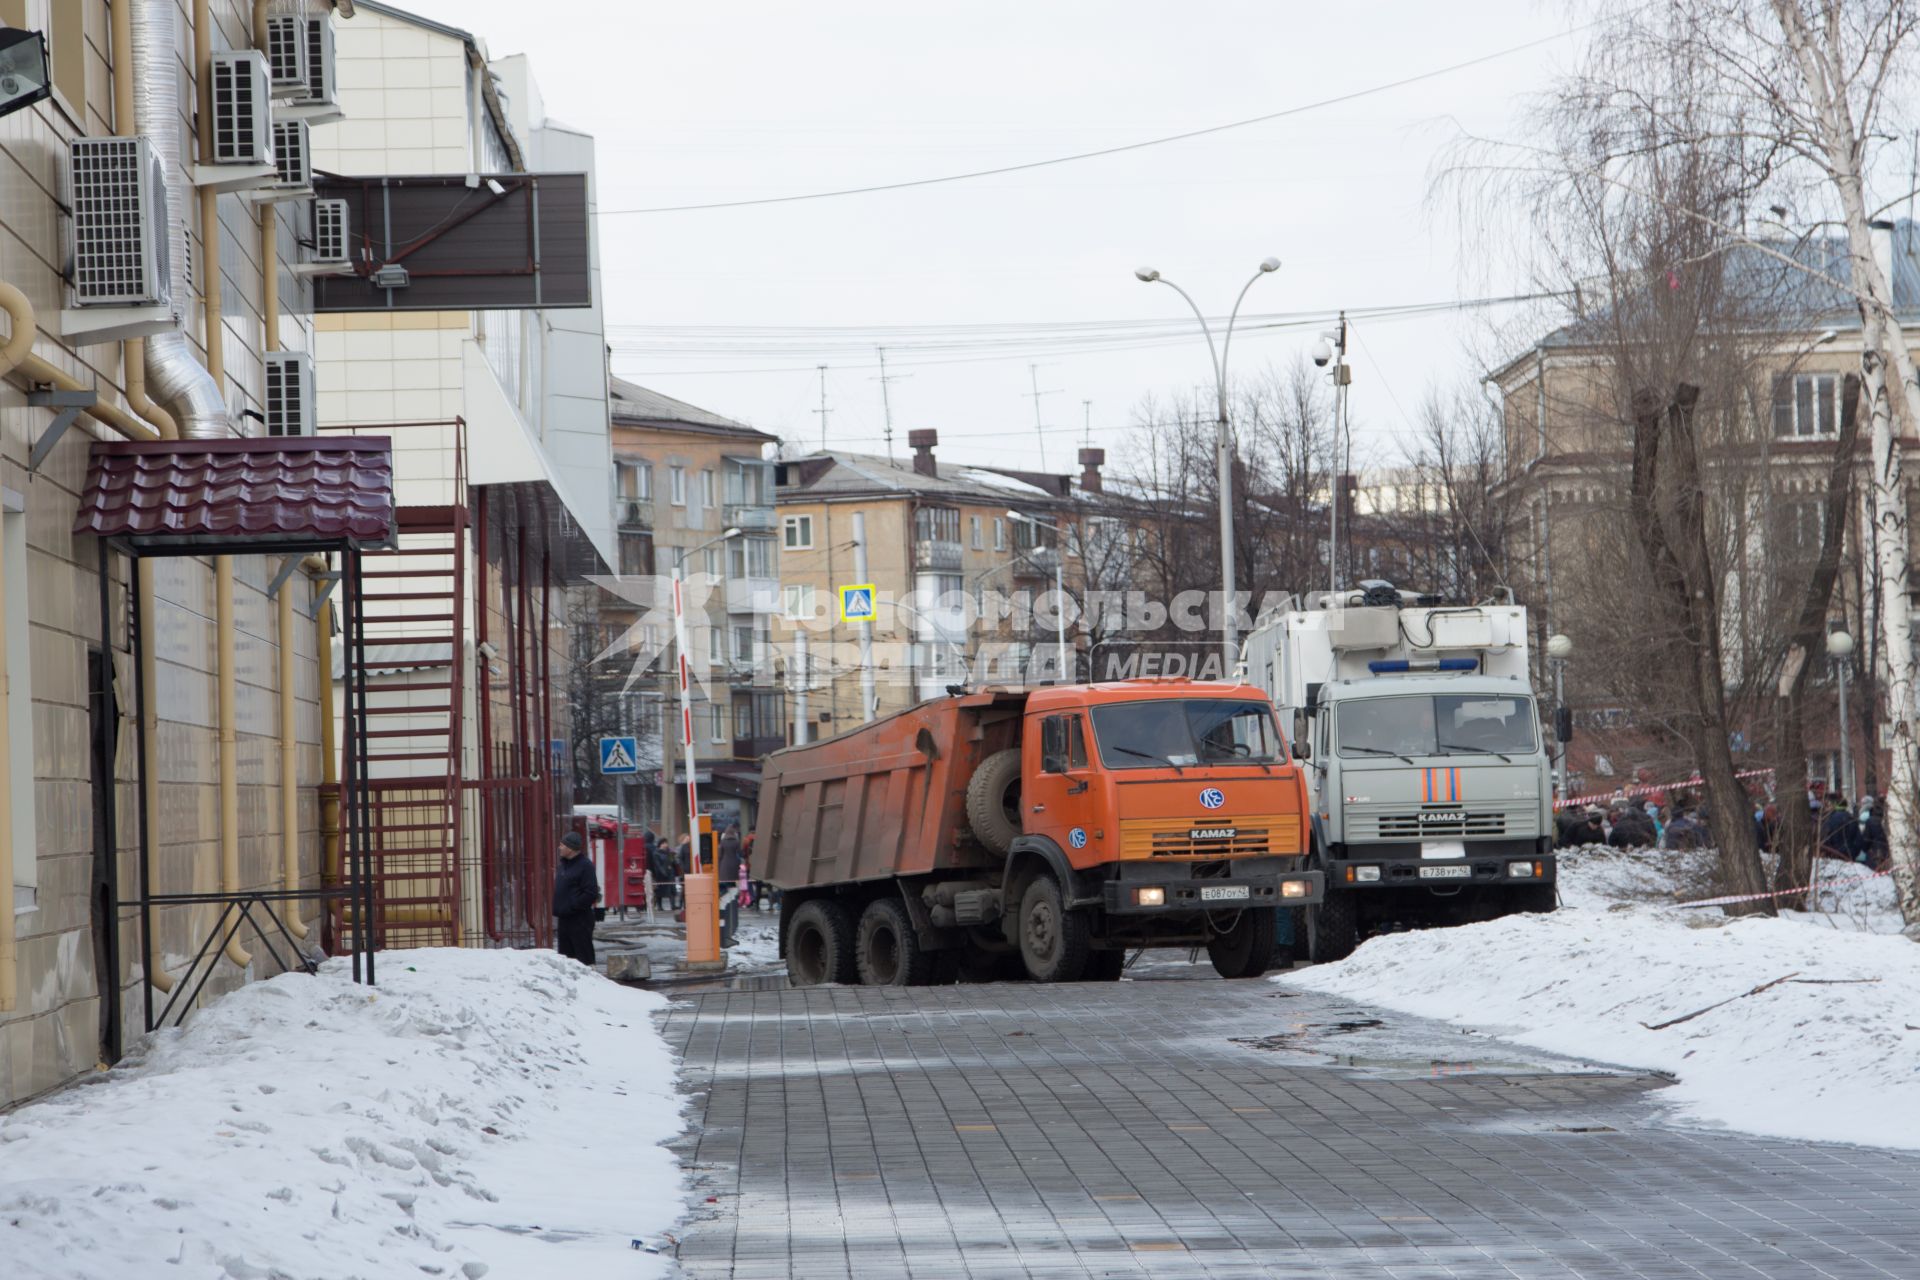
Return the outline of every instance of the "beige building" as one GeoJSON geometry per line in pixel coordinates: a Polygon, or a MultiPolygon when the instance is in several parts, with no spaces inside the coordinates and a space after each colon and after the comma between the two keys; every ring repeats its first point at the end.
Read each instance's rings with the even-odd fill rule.
{"type": "MultiPolygon", "coordinates": [[[[1062,679],[1053,613],[1020,607],[1052,592],[1058,566],[1066,593],[1079,600],[1087,582],[1079,542],[1088,492],[1098,492],[1097,459],[1087,464],[1092,487],[1066,476],[1019,473],[940,462],[935,457],[937,432],[911,431],[911,460],[829,451],[782,459],[776,466],[781,601],[773,632],[791,702],[802,711],[810,738],[828,737],[863,722],[859,627],[842,619],[840,589],[862,584],[855,563],[856,517],[866,532],[866,577],[875,590],[879,616],[873,625],[874,711],[881,716],[944,693],[948,684],[1019,684],[1062,679]]],[[[1066,639],[1067,663],[1084,674],[1081,636],[1070,626],[1066,639]]]]}
{"type": "MultiPolygon", "coordinates": [[[[297,556],[187,554],[143,560],[137,583],[125,548],[75,527],[125,532],[127,512],[97,478],[108,453],[177,492],[188,467],[244,456],[265,468],[313,446],[256,437],[303,426],[281,379],[312,348],[308,208],[261,155],[219,150],[195,126],[214,127],[206,89],[216,74],[276,120],[293,121],[332,110],[319,83],[270,89],[256,4],[0,0],[0,25],[42,31],[50,42],[54,95],[0,120],[0,312],[10,335],[0,349],[0,601],[3,605],[5,750],[0,750],[0,981],[0,1108],[91,1072],[143,1029],[146,1000],[186,999],[211,965],[205,997],[273,972],[291,956],[256,908],[232,945],[190,969],[219,906],[155,906],[150,947],[141,938],[141,892],[243,895],[315,888],[322,867],[322,680],[313,584],[297,556]],[[117,175],[140,188],[132,221],[114,227],[92,218],[91,192],[117,175]],[[150,722],[135,719],[136,691],[144,686],[150,722]],[[206,14],[198,53],[189,12],[206,14]],[[134,647],[128,623],[138,617],[145,643],[134,647]]],[[[275,907],[308,950],[322,940],[316,903],[290,900],[275,907]]],[[[351,0],[307,6],[299,20],[324,24],[352,15],[351,0]]],[[[213,522],[252,502],[242,487],[192,516],[213,522]]],[[[295,483],[281,516],[319,500],[295,483]]]]}

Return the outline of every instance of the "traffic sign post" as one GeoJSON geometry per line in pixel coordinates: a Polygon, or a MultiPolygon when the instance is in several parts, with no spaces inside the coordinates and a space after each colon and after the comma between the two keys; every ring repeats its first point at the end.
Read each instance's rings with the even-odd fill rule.
{"type": "Polygon", "coordinates": [[[839,589],[841,621],[848,623],[871,623],[877,619],[876,589],[873,583],[842,586],[839,589]]]}
{"type": "Polygon", "coordinates": [[[639,773],[637,738],[632,736],[606,736],[599,739],[599,752],[600,772],[604,775],[631,775],[639,773]]]}

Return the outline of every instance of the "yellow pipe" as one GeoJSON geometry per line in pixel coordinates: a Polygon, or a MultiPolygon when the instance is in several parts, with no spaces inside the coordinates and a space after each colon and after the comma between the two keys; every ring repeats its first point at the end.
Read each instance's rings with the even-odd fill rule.
{"type": "Polygon", "coordinates": [[[0,310],[9,316],[11,328],[5,344],[0,346],[0,376],[4,376],[30,358],[37,331],[34,309],[25,294],[15,286],[0,280],[0,310]]]}
{"type": "MultiPolygon", "coordinates": [[[[13,898],[15,855],[12,830],[11,755],[12,745],[6,732],[0,732],[0,887],[6,895],[0,902],[0,1012],[12,1011],[17,1005],[16,929],[13,898]]],[[[0,708],[6,707],[10,692],[6,646],[0,642],[0,708]]],[[[0,590],[0,638],[5,636],[5,592],[0,590]]],[[[4,520],[0,518],[0,564],[4,563],[4,520]]],[[[21,326],[17,312],[14,318],[16,335],[21,326]]],[[[4,352],[0,352],[0,362],[5,360],[4,352]]]]}
{"type": "MultiPolygon", "coordinates": [[[[337,744],[331,652],[333,616],[330,598],[316,610],[316,649],[318,656],[322,784],[319,794],[319,812],[323,862],[323,882],[328,888],[338,886],[343,879],[341,866],[337,761],[337,744]]],[[[326,560],[310,555],[302,566],[311,574],[323,574],[329,571],[326,560]]]]}
{"type": "MultiPolygon", "coordinates": [[[[223,893],[237,894],[243,891],[239,847],[239,817],[235,723],[236,689],[236,666],[233,598],[234,586],[233,557],[221,556],[216,559],[216,594],[218,738],[219,752],[220,861],[223,893]]],[[[225,954],[231,962],[243,969],[251,963],[252,956],[240,944],[237,931],[226,944],[225,954]]]]}
{"type": "MultiPolygon", "coordinates": [[[[293,619],[294,582],[290,579],[282,585],[277,599],[279,652],[280,776],[284,886],[288,891],[299,890],[301,881],[298,818],[298,789],[295,721],[293,619]]],[[[306,925],[300,920],[297,906],[289,901],[285,915],[287,927],[296,938],[307,937],[306,925]]]]}

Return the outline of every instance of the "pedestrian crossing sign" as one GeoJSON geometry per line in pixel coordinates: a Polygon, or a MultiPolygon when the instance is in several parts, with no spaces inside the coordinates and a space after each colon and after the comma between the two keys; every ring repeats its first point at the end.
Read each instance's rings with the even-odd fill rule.
{"type": "Polygon", "coordinates": [[[871,622],[877,620],[876,592],[874,584],[860,584],[840,587],[841,621],[850,623],[871,622]]]}
{"type": "Polygon", "coordinates": [[[600,771],[604,775],[636,774],[639,769],[637,757],[637,739],[632,736],[609,736],[600,738],[599,743],[600,771]]]}

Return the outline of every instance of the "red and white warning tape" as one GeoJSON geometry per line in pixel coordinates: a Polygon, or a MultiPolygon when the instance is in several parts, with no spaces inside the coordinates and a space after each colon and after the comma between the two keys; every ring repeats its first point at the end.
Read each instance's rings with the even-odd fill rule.
{"type": "Polygon", "coordinates": [[[1816,884],[1763,893],[1727,896],[1683,902],[1675,905],[1682,908],[1708,907],[1804,894],[1815,888],[1826,889],[1873,880],[1889,875],[1891,868],[1869,874],[1822,881],[1816,884]]]}
{"type": "MultiPolygon", "coordinates": [[[[1604,803],[1613,800],[1654,794],[1680,788],[1704,786],[1703,779],[1697,775],[1687,780],[1656,784],[1645,784],[1599,792],[1560,800],[1555,805],[1555,809],[1566,809],[1604,803]]],[[[1773,771],[1770,767],[1737,772],[1735,777],[1740,780],[1771,776],[1773,771]]]]}

